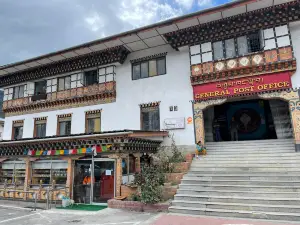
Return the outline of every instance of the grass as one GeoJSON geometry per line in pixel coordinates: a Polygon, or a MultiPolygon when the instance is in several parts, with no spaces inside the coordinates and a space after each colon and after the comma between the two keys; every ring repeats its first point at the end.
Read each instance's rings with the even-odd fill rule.
{"type": "Polygon", "coordinates": [[[69,206],[64,208],[64,207],[60,206],[62,207],[55,207],[58,209],[76,210],[89,211],[99,211],[104,209],[108,207],[106,206],[95,205],[85,204],[76,204],[69,206]]]}

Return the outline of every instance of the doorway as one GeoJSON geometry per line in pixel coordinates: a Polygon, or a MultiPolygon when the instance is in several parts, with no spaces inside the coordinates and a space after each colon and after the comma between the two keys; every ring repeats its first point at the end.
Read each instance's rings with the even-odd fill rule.
{"type": "Polygon", "coordinates": [[[289,106],[287,102],[279,100],[274,100],[250,99],[248,100],[230,101],[223,104],[214,106],[209,108],[204,111],[205,138],[207,142],[232,141],[231,132],[231,126],[234,120],[237,131],[238,141],[249,140],[279,139],[291,138],[293,134],[289,110],[289,106]]]}
{"type": "Polygon", "coordinates": [[[114,198],[115,194],[115,160],[112,159],[96,158],[94,160],[90,159],[83,159],[75,161],[74,175],[73,198],[76,204],[77,203],[91,204],[96,203],[106,203],[110,199],[114,198]]]}

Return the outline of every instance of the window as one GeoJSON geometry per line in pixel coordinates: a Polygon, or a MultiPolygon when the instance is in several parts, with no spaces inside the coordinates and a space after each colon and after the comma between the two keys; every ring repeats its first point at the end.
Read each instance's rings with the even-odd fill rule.
{"type": "Polygon", "coordinates": [[[136,163],[135,165],[136,161],[135,163],[136,158],[132,155],[129,155],[129,174],[132,174],[136,172],[136,163]]]}
{"type": "Polygon", "coordinates": [[[115,66],[110,66],[108,67],[100,68],[98,74],[99,72],[99,76],[98,80],[100,84],[101,83],[110,82],[115,80],[115,66]]]}
{"type": "Polygon", "coordinates": [[[54,180],[56,184],[66,184],[67,180],[67,174],[68,162],[64,160],[39,160],[41,161],[36,161],[32,162],[32,184],[38,185],[43,184],[52,184],[54,180]]]}
{"type": "Polygon", "coordinates": [[[8,184],[24,185],[25,178],[25,174],[26,166],[25,161],[21,160],[14,160],[16,161],[8,160],[10,161],[5,161],[1,163],[2,168],[0,170],[0,182],[3,183],[4,183],[6,179],[8,184]]]}
{"type": "Polygon", "coordinates": [[[145,78],[159,75],[163,75],[166,74],[166,57],[159,57],[161,58],[152,59],[148,61],[144,61],[132,64],[132,79],[135,80],[143,78],[145,78]]]}
{"type": "Polygon", "coordinates": [[[127,158],[123,158],[122,161],[122,175],[127,175],[128,173],[128,159],[127,158]]]}
{"type": "Polygon", "coordinates": [[[41,95],[46,94],[46,80],[41,81],[35,82],[35,95],[41,95]]]}
{"type": "Polygon", "coordinates": [[[258,33],[254,33],[248,36],[249,42],[249,52],[257,52],[262,50],[261,42],[259,33],[257,32],[258,33]]]}
{"type": "Polygon", "coordinates": [[[212,47],[211,42],[207,42],[205,43],[200,44],[202,45],[198,45],[190,46],[191,64],[193,65],[198,64],[202,62],[202,63],[212,61],[212,47]]]}
{"type": "Polygon", "coordinates": [[[248,44],[247,37],[245,36],[240,36],[242,37],[238,37],[237,40],[238,55],[244,55],[248,53],[248,44]]]}
{"type": "Polygon", "coordinates": [[[71,133],[71,114],[67,114],[65,115],[58,115],[58,124],[57,135],[70,135],[71,133]]]}
{"type": "Polygon", "coordinates": [[[22,120],[20,121],[13,121],[12,137],[13,140],[17,140],[22,139],[23,135],[23,127],[24,121],[22,120]]]}
{"type": "Polygon", "coordinates": [[[21,85],[21,86],[14,87],[13,92],[13,99],[23,98],[24,96],[25,85],[21,85]]]}
{"type": "Polygon", "coordinates": [[[219,60],[224,58],[224,53],[223,42],[221,41],[217,41],[219,42],[214,42],[213,44],[214,56],[214,60],[219,60]]]}
{"type": "Polygon", "coordinates": [[[101,130],[101,111],[99,110],[94,110],[96,111],[92,111],[86,112],[86,133],[91,133],[100,132],[101,130]]]}
{"type": "Polygon", "coordinates": [[[71,77],[69,76],[65,76],[67,77],[62,77],[58,78],[58,91],[60,91],[67,90],[71,88],[71,77]]]}
{"type": "Polygon", "coordinates": [[[284,26],[280,26],[273,28],[265,29],[263,33],[265,43],[264,50],[268,50],[287,46],[290,46],[291,44],[288,27],[287,25],[282,25],[284,26]]]}
{"type": "Polygon", "coordinates": [[[34,136],[34,137],[41,138],[46,136],[46,129],[47,119],[45,118],[35,118],[34,136]]]}
{"type": "Polygon", "coordinates": [[[47,80],[47,93],[49,93],[56,92],[57,90],[57,80],[58,79],[55,78],[47,80]]]}
{"type": "Polygon", "coordinates": [[[99,70],[90,70],[92,71],[88,71],[84,72],[85,82],[85,86],[93,85],[94,84],[98,83],[98,77],[97,79],[98,73],[97,71],[99,70]]]}
{"type": "Polygon", "coordinates": [[[227,39],[229,40],[225,40],[225,46],[226,54],[226,58],[232,58],[236,56],[235,41],[234,39],[227,39]]]}
{"type": "Polygon", "coordinates": [[[159,131],[160,129],[160,123],[159,108],[158,106],[152,107],[145,107],[141,106],[141,129],[147,131],[159,131]]]}

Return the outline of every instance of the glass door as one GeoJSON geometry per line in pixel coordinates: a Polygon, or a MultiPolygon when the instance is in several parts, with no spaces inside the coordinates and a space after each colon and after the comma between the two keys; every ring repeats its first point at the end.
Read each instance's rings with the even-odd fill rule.
{"type": "Polygon", "coordinates": [[[106,203],[110,199],[114,198],[115,194],[115,160],[111,159],[93,159],[95,160],[88,159],[83,160],[78,160],[75,162],[74,179],[73,194],[74,192],[74,201],[77,203],[91,204],[92,203],[106,203]]]}
{"type": "Polygon", "coordinates": [[[93,202],[98,203],[102,203],[107,202],[107,200],[114,198],[115,194],[115,162],[114,160],[106,159],[101,159],[101,161],[95,160],[94,163],[94,172],[95,182],[92,184],[94,185],[93,190],[93,202]]]}

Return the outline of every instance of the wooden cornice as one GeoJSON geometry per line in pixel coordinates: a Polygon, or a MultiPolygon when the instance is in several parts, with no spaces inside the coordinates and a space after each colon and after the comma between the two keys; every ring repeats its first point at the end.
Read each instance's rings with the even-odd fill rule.
{"type": "Polygon", "coordinates": [[[263,28],[264,29],[289,23],[289,22],[296,21],[300,19],[300,0],[295,0],[295,1],[284,3],[282,4],[245,13],[215,21],[191,27],[168,33],[164,35],[166,39],[173,48],[176,49],[183,46],[190,45],[207,42],[212,42],[216,41],[244,35],[255,31],[263,28]]]}
{"type": "Polygon", "coordinates": [[[98,52],[93,52],[86,55],[63,60],[49,64],[25,70],[21,72],[11,73],[13,74],[5,75],[0,77],[0,88],[5,86],[37,79],[44,78],[51,76],[65,73],[75,71],[81,70],[92,67],[101,66],[113,63],[119,63],[123,64],[129,52],[124,46],[116,46],[118,47],[111,48],[104,51],[98,52]]]}

